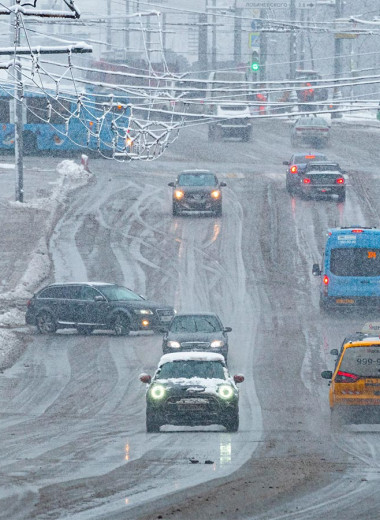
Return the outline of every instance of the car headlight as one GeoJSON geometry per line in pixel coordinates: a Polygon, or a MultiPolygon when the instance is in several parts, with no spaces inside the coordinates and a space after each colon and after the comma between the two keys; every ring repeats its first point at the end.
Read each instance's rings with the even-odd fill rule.
{"type": "Polygon", "coordinates": [[[224,346],[224,341],[220,340],[215,340],[210,343],[211,348],[219,348],[224,346]]]}
{"type": "Polygon", "coordinates": [[[163,385],[159,384],[154,384],[156,385],[152,386],[149,392],[150,392],[150,396],[155,400],[160,400],[164,398],[166,391],[165,387],[163,385]]]}
{"type": "Polygon", "coordinates": [[[178,200],[182,199],[184,196],[184,192],[181,190],[175,190],[174,193],[174,197],[178,200]]]}
{"type": "Polygon", "coordinates": [[[153,313],[153,311],[149,309],[136,309],[133,311],[137,314],[148,315],[152,315],[153,313]]]}
{"type": "Polygon", "coordinates": [[[220,397],[226,400],[231,399],[234,395],[234,390],[232,386],[228,385],[221,385],[218,390],[220,397]]]}
{"type": "Polygon", "coordinates": [[[221,195],[220,191],[218,190],[213,190],[211,193],[211,197],[215,199],[219,199],[221,195]]]}
{"type": "Polygon", "coordinates": [[[171,348],[180,348],[181,346],[181,344],[180,343],[176,341],[171,341],[171,340],[167,342],[167,346],[171,348]]]}

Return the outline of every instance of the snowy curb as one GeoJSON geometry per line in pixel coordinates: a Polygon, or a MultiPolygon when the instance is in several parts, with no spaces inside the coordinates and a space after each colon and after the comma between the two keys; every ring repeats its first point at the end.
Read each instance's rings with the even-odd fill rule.
{"type": "MultiPolygon", "coordinates": [[[[88,162],[79,165],[71,160],[65,160],[57,165],[58,179],[53,192],[45,198],[32,200],[26,203],[8,201],[9,206],[15,208],[28,208],[48,211],[48,216],[43,234],[32,254],[27,268],[15,289],[6,293],[0,294],[0,300],[10,300],[29,299],[38,286],[50,275],[51,265],[48,246],[49,240],[57,221],[66,205],[67,196],[73,191],[88,184],[93,175],[88,169],[88,162]]],[[[10,366],[25,346],[15,331],[4,329],[25,325],[24,313],[17,308],[13,308],[0,316],[0,371],[10,366]]]]}

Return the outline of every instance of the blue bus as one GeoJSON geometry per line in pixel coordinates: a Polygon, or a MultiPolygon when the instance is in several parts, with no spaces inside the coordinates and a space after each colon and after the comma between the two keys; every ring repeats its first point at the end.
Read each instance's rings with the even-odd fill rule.
{"type": "MultiPolygon", "coordinates": [[[[130,105],[127,97],[104,93],[86,92],[77,96],[72,94],[61,93],[57,96],[47,92],[28,90],[25,86],[23,96],[23,136],[24,154],[31,154],[41,151],[53,152],[58,151],[99,151],[111,155],[116,152],[127,152],[130,146],[129,125],[130,105]]],[[[2,83],[0,87],[0,150],[14,151],[14,86],[2,83]]]]}
{"type": "Polygon", "coordinates": [[[327,239],[321,269],[317,263],[313,265],[312,273],[316,276],[321,276],[320,295],[320,303],[321,309],[367,306],[380,307],[380,230],[375,228],[357,227],[333,228],[328,230],[327,239]]]}

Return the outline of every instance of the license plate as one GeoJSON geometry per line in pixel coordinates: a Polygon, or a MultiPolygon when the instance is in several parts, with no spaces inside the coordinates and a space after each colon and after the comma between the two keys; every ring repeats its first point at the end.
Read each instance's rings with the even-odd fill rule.
{"type": "Polygon", "coordinates": [[[355,302],[355,300],[354,299],[346,298],[338,298],[337,300],[336,298],[336,303],[339,304],[354,304],[355,302]]]}
{"type": "Polygon", "coordinates": [[[318,191],[323,193],[327,193],[331,192],[331,188],[319,188],[318,191]]]}
{"type": "Polygon", "coordinates": [[[160,319],[162,322],[167,322],[171,321],[172,317],[173,316],[161,316],[160,319]]]}

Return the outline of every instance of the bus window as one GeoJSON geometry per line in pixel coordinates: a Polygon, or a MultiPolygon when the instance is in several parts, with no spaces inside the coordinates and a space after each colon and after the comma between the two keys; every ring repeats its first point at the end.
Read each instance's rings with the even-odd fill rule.
{"type": "MultiPolygon", "coordinates": [[[[59,98],[58,100],[54,99],[50,101],[52,106],[50,121],[51,124],[64,124],[69,117],[71,113],[71,109],[72,103],[67,100],[59,98]]],[[[73,107],[73,111],[76,109],[73,107]]]]}
{"type": "Polygon", "coordinates": [[[0,98],[0,123],[2,124],[6,124],[10,122],[10,102],[11,98],[5,97],[7,98],[4,97],[0,98]]]}
{"type": "Polygon", "coordinates": [[[48,103],[46,97],[26,97],[27,111],[27,123],[42,124],[47,122],[49,114],[48,113],[48,103]]]}

